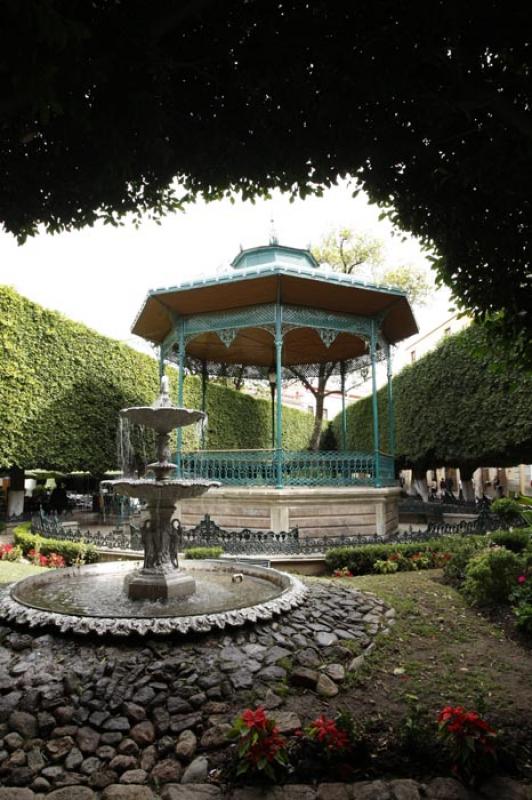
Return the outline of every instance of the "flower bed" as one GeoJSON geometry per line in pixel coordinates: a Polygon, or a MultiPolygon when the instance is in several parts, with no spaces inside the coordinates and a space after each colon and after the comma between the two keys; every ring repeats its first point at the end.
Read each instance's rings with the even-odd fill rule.
{"type": "MultiPolygon", "coordinates": [[[[371,762],[376,759],[369,746],[367,732],[353,718],[349,712],[339,712],[333,717],[321,714],[305,727],[294,731],[290,736],[282,736],[274,715],[270,717],[264,708],[260,706],[255,709],[247,708],[235,719],[227,738],[235,743],[228,763],[219,777],[230,782],[270,781],[278,783],[333,779],[347,781],[372,771],[371,762]]],[[[467,710],[461,706],[445,706],[429,724],[418,728],[415,737],[411,729],[410,736],[399,740],[389,737],[388,744],[408,759],[409,752],[420,748],[420,743],[415,739],[423,737],[422,751],[427,754],[431,747],[436,760],[464,784],[476,785],[491,775],[496,767],[496,731],[477,711],[467,710]]]]}
{"type": "MultiPolygon", "coordinates": [[[[14,540],[25,556],[29,556],[30,551],[37,552],[48,559],[52,556],[60,556],[65,562],[59,566],[67,566],[80,565],[86,563],[94,563],[98,561],[98,553],[95,547],[91,545],[87,545],[82,542],[72,542],[49,538],[34,534],[29,529],[29,524],[23,524],[14,529],[14,540]]],[[[42,564],[47,567],[50,564],[42,564]]]]}

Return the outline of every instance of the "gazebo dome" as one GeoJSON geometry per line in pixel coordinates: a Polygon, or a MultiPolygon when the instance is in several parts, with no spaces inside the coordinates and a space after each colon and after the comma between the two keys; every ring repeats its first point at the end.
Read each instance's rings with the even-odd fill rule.
{"type": "Polygon", "coordinates": [[[296,248],[279,245],[278,243],[271,243],[268,245],[242,250],[233,260],[230,265],[236,269],[264,267],[307,268],[309,267],[318,268],[318,263],[310,251],[296,248]]]}

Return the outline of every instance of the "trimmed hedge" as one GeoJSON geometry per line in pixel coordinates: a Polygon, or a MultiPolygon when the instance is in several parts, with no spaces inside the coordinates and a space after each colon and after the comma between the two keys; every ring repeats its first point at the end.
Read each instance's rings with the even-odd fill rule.
{"type": "Polygon", "coordinates": [[[510,550],[515,553],[521,553],[532,545],[532,529],[515,529],[507,531],[500,531],[490,534],[489,539],[495,544],[510,550]]]}
{"type": "MultiPolygon", "coordinates": [[[[75,469],[89,471],[96,476],[117,467],[116,440],[120,409],[132,405],[151,404],[159,391],[159,368],[155,359],[33,303],[8,287],[0,286],[0,467],[43,468],[68,472],[75,469]]],[[[208,447],[212,449],[267,448],[271,447],[271,405],[266,401],[211,383],[208,389],[208,447]]],[[[306,448],[313,428],[313,416],[293,409],[283,408],[284,447],[298,450],[306,448]]],[[[200,408],[200,379],[190,376],[185,379],[184,402],[189,407],[200,408]]],[[[192,449],[198,445],[198,430],[192,426],[184,429],[183,447],[192,449]]],[[[177,393],[176,369],[170,368],[168,372],[173,398],[177,393]]],[[[148,457],[137,431],[132,443],[138,453],[148,457]]]]}
{"type": "MultiPolygon", "coordinates": [[[[492,369],[493,359],[497,359],[497,342],[489,339],[486,331],[481,325],[472,325],[459,333],[446,338],[436,349],[402,370],[393,380],[393,388],[396,426],[396,456],[400,465],[422,470],[439,466],[458,466],[467,471],[482,465],[509,465],[532,462],[532,416],[530,412],[530,398],[532,394],[532,374],[505,362],[500,363],[497,370],[492,369]]],[[[373,451],[372,428],[372,399],[368,397],[350,406],[347,411],[348,425],[348,450],[373,451]]],[[[388,452],[387,390],[385,386],[378,394],[379,420],[381,432],[380,448],[388,452]]],[[[333,422],[333,430],[339,442],[341,420],[338,415],[333,422]]]]}
{"type": "Polygon", "coordinates": [[[187,559],[219,559],[223,552],[223,548],[214,546],[212,547],[204,546],[206,547],[193,547],[189,548],[184,551],[184,557],[187,559]]]}
{"type": "Polygon", "coordinates": [[[62,556],[68,566],[73,565],[81,555],[85,563],[94,563],[98,561],[99,557],[97,550],[93,545],[86,545],[81,542],[74,542],[48,538],[30,532],[29,524],[16,527],[13,533],[15,544],[21,547],[25,556],[29,551],[38,547],[43,555],[49,555],[52,553],[56,553],[62,556]]]}
{"type": "Polygon", "coordinates": [[[371,574],[379,570],[374,569],[375,562],[385,560],[395,553],[407,558],[419,553],[439,553],[452,552],[469,542],[474,547],[482,546],[478,542],[486,543],[485,536],[469,536],[467,537],[448,537],[419,542],[411,542],[403,544],[388,543],[353,546],[346,546],[330,549],[326,555],[326,566],[330,572],[344,568],[349,570],[353,575],[371,574]]]}

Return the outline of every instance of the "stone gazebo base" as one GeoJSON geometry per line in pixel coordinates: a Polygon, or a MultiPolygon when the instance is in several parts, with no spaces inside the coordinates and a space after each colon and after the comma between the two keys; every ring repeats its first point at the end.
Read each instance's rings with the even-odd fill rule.
{"type": "Polygon", "coordinates": [[[368,487],[292,487],[281,489],[266,487],[222,487],[212,490],[203,497],[182,501],[176,505],[176,515],[185,528],[196,526],[208,514],[215,523],[226,530],[237,530],[244,529],[279,532],[289,530],[297,526],[301,537],[376,535],[386,538],[398,530],[398,504],[400,489],[395,487],[378,488],[368,487]]]}

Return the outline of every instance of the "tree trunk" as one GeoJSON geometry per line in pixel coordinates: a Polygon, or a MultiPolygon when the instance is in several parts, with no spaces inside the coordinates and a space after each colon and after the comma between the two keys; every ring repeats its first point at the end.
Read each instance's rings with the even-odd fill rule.
{"type": "Polygon", "coordinates": [[[428,487],[426,474],[426,470],[421,470],[413,469],[413,477],[412,484],[417,494],[419,494],[424,502],[428,502],[428,487]]]}
{"type": "Polygon", "coordinates": [[[323,420],[324,400],[323,392],[316,392],[315,396],[316,402],[315,418],[313,431],[309,443],[309,449],[315,451],[319,449],[319,444],[323,420]]]}
{"type": "Polygon", "coordinates": [[[24,470],[13,466],[10,470],[10,483],[7,502],[7,512],[8,518],[21,516],[24,511],[24,483],[25,475],[24,470]]]}
{"type": "Polygon", "coordinates": [[[475,491],[473,481],[473,469],[469,467],[460,466],[460,481],[461,479],[463,497],[465,502],[475,502],[475,491]]]}
{"type": "Polygon", "coordinates": [[[314,426],[309,445],[309,449],[315,451],[319,449],[319,444],[323,421],[324,403],[325,393],[327,382],[329,376],[326,372],[326,365],[322,364],[319,368],[318,381],[317,387],[313,392],[316,401],[316,405],[314,426]]]}

